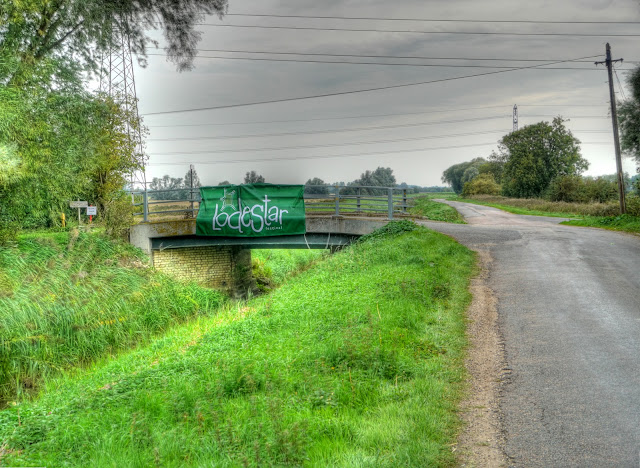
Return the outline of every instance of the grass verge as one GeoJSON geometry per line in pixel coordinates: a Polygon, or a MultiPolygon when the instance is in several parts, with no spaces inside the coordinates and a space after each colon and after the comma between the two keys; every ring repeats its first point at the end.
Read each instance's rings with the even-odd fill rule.
{"type": "Polygon", "coordinates": [[[413,205],[410,210],[411,214],[425,218],[430,220],[441,221],[452,223],[465,224],[463,217],[454,208],[442,203],[434,202],[430,196],[422,196],[413,199],[413,205]]]}
{"type": "Polygon", "coordinates": [[[81,366],[138,344],[176,323],[197,315],[208,315],[217,309],[226,300],[221,293],[192,284],[185,284],[153,271],[140,251],[126,244],[114,243],[99,235],[72,232],[23,234],[15,245],[0,249],[0,401],[19,399],[34,391],[43,379],[75,366],[81,366]]]}
{"type": "Polygon", "coordinates": [[[10,465],[85,466],[399,466],[451,466],[456,462],[449,445],[455,442],[458,423],[456,409],[464,379],[463,352],[465,344],[464,310],[469,302],[468,281],[473,269],[473,253],[445,236],[416,227],[411,231],[372,237],[328,258],[267,296],[257,298],[212,317],[202,317],[176,329],[151,344],[80,374],[50,382],[41,399],[16,405],[0,413],[1,464],[10,465]]]}

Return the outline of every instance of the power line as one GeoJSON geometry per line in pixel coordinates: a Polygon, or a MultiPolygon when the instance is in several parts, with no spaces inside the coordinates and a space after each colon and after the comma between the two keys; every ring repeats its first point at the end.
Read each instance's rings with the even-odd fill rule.
{"type": "Polygon", "coordinates": [[[210,154],[219,153],[242,152],[280,151],[283,150],[300,149],[323,148],[346,146],[356,146],[374,144],[382,144],[437,139],[446,138],[470,136],[501,133],[507,133],[503,128],[502,130],[474,132],[444,135],[437,135],[418,137],[380,140],[357,142],[335,143],[326,144],[304,145],[277,147],[268,147],[241,149],[220,149],[212,150],[190,151],[173,152],[153,153],[156,155],[170,155],[193,154],[210,154]]]}
{"type": "MultiPolygon", "coordinates": [[[[340,133],[363,131],[382,130],[400,128],[416,127],[441,124],[454,123],[505,118],[505,115],[491,117],[484,117],[456,120],[419,123],[415,123],[391,125],[380,126],[336,129],[332,130],[320,130],[296,132],[273,133],[261,134],[231,135],[207,137],[199,137],[196,139],[207,140],[218,140],[250,138],[273,137],[304,135],[315,134],[340,133]]],[[[193,138],[184,137],[186,138],[171,138],[149,139],[146,141],[181,141],[192,140],[193,138]]]]}
{"type": "MultiPolygon", "coordinates": [[[[205,165],[212,164],[229,164],[251,162],[271,162],[289,160],[298,160],[321,159],[339,158],[365,156],[386,155],[405,153],[409,153],[455,149],[486,146],[495,146],[495,142],[489,143],[480,143],[465,145],[422,148],[409,150],[399,150],[370,152],[346,154],[330,155],[324,155],[284,157],[278,157],[266,159],[236,159],[228,160],[206,161],[174,162],[165,162],[148,164],[154,166],[179,166],[193,163],[205,165]]],[[[610,145],[610,142],[593,142],[584,144],[597,144],[610,145]]]]}
{"type": "Polygon", "coordinates": [[[243,107],[265,104],[288,102],[328,97],[354,94],[407,87],[451,81],[510,72],[513,71],[535,68],[547,65],[570,62],[576,60],[582,60],[597,57],[597,56],[580,57],[576,59],[551,62],[545,64],[514,68],[507,70],[501,70],[461,76],[418,82],[356,90],[322,94],[290,98],[267,100],[248,103],[235,104],[178,110],[149,113],[144,115],[164,115],[168,114],[192,112],[243,107]]]}
{"type": "MultiPolygon", "coordinates": [[[[252,162],[268,162],[286,160],[296,160],[319,159],[336,158],[362,156],[386,154],[406,153],[450,149],[454,149],[470,147],[485,146],[495,145],[497,143],[493,142],[491,143],[485,143],[465,145],[449,146],[430,148],[423,148],[411,150],[398,150],[349,154],[331,155],[308,156],[280,157],[265,159],[224,160],[212,161],[203,161],[195,162],[198,164],[218,164],[229,163],[252,162]]],[[[166,162],[168,163],[156,163],[153,165],[176,165],[189,164],[187,163],[166,162]]]]}
{"type": "MultiPolygon", "coordinates": [[[[298,149],[325,148],[347,146],[357,146],[375,144],[383,144],[446,138],[460,137],[491,134],[507,134],[508,130],[501,129],[499,130],[474,132],[454,134],[426,136],[420,137],[381,140],[353,142],[307,145],[303,145],[279,147],[268,147],[237,149],[223,149],[209,150],[187,151],[170,152],[154,153],[154,155],[174,155],[197,154],[233,153],[246,152],[278,151],[298,149]]],[[[580,131],[580,133],[609,133],[609,131],[587,130],[585,131],[580,131]]]]}
{"type": "MultiPolygon", "coordinates": [[[[232,49],[194,49],[198,52],[214,52],[233,53],[256,54],[289,55],[324,56],[335,57],[347,57],[370,58],[405,59],[442,60],[475,61],[494,61],[527,62],[547,62],[551,60],[565,60],[563,59],[542,59],[520,58],[498,58],[476,57],[435,57],[431,56],[401,55],[342,54],[332,53],[305,52],[281,51],[260,51],[232,49]]],[[[591,60],[572,60],[570,61],[593,64],[591,60]]],[[[627,63],[637,63],[631,62],[627,61],[627,63]]]]}
{"type": "Polygon", "coordinates": [[[351,28],[299,26],[277,26],[255,25],[220,24],[210,23],[198,23],[199,26],[209,26],[219,28],[261,29],[278,30],[300,30],[342,32],[365,32],[388,33],[430,34],[437,35],[480,35],[503,36],[543,36],[566,37],[640,37],[640,34],[622,34],[618,33],[604,34],[582,33],[548,33],[506,32],[484,31],[433,31],[411,30],[394,30],[366,28],[361,28],[355,29],[351,28]]]}
{"type": "MultiPolygon", "coordinates": [[[[217,136],[182,137],[164,138],[152,138],[146,140],[152,142],[189,141],[202,141],[236,139],[251,138],[276,137],[291,136],[354,132],[365,131],[395,129],[399,128],[418,127],[434,125],[488,120],[506,118],[506,116],[499,116],[474,118],[455,120],[391,125],[368,127],[349,128],[343,129],[319,130],[296,132],[273,133],[261,134],[229,135],[217,136]]],[[[527,115],[528,118],[553,117],[548,115],[527,115]]],[[[576,118],[606,118],[606,116],[580,116],[576,118]]],[[[453,135],[457,137],[462,135],[453,135]]]]}
{"type": "MultiPolygon", "coordinates": [[[[453,68],[499,69],[502,70],[513,68],[513,65],[494,66],[486,65],[434,64],[408,63],[372,62],[337,61],[325,60],[299,59],[277,58],[247,57],[209,56],[198,55],[193,58],[201,59],[238,60],[242,61],[277,62],[304,63],[329,64],[356,65],[394,66],[415,67],[453,68]]],[[[600,71],[591,67],[542,67],[535,70],[567,70],[600,71]]],[[[162,56],[166,58],[167,54],[157,53],[148,53],[147,56],[162,56]]],[[[583,63],[591,63],[586,61],[583,63]]]]}
{"type": "MultiPolygon", "coordinates": [[[[287,123],[294,122],[304,122],[323,121],[338,120],[359,119],[398,116],[406,116],[421,115],[437,113],[444,113],[487,109],[502,108],[507,107],[504,105],[495,105],[491,106],[474,107],[451,109],[436,109],[425,112],[397,113],[381,114],[374,114],[353,116],[301,119],[272,120],[260,121],[232,122],[223,122],[191,124],[155,125],[149,125],[150,128],[166,128],[189,127],[214,126],[244,125],[255,124],[287,123]]],[[[604,104],[569,104],[565,105],[555,104],[525,104],[520,107],[599,107],[604,104]]]]}
{"type": "Polygon", "coordinates": [[[445,19],[409,18],[394,18],[372,17],[329,16],[295,15],[267,14],[229,13],[224,16],[253,17],[287,18],[306,19],[327,19],[350,20],[392,21],[430,22],[449,22],[472,23],[515,23],[538,24],[640,24],[640,22],[634,21],[569,21],[547,20],[490,20],[468,19],[453,19],[449,18],[445,19]]]}

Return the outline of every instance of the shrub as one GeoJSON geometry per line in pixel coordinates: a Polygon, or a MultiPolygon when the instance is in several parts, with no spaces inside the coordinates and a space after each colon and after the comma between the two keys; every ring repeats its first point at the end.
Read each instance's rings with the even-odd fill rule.
{"type": "Polygon", "coordinates": [[[494,174],[489,173],[485,173],[477,176],[470,181],[464,184],[462,195],[464,197],[481,194],[492,195],[499,195],[501,192],[501,186],[495,182],[494,174]]]}
{"type": "Polygon", "coordinates": [[[605,203],[617,199],[618,195],[616,182],[608,180],[604,178],[585,178],[578,176],[570,176],[566,175],[557,177],[552,181],[547,191],[546,196],[550,201],[554,201],[573,203],[605,203]]]}

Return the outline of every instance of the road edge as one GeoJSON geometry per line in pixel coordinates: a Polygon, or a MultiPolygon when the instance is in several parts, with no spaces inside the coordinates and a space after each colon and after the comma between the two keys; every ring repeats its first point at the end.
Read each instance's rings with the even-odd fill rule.
{"type": "Polygon", "coordinates": [[[507,466],[507,458],[505,454],[505,438],[500,407],[500,398],[502,383],[509,373],[506,363],[504,343],[499,330],[498,321],[497,300],[494,293],[488,286],[488,280],[493,259],[487,250],[478,250],[476,253],[478,272],[472,279],[470,287],[473,299],[467,310],[467,336],[469,343],[465,363],[469,376],[469,380],[466,398],[460,404],[461,418],[463,422],[463,427],[459,435],[455,449],[458,453],[459,465],[465,467],[485,467],[490,468],[507,466]]]}

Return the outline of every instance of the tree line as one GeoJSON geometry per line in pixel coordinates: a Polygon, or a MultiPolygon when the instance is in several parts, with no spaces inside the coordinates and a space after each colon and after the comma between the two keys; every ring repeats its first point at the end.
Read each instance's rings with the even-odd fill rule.
{"type": "Polygon", "coordinates": [[[154,28],[165,35],[167,55],[180,71],[191,68],[200,34],[194,27],[208,14],[223,14],[227,0],[157,0],[141,2],[133,0],[106,1],[98,0],[0,0],[0,242],[14,236],[16,230],[60,226],[63,213],[72,221],[73,213],[69,206],[70,200],[85,200],[97,206],[109,234],[120,235],[130,224],[132,211],[130,199],[124,191],[129,174],[138,169],[139,149],[129,137],[127,127],[147,132],[137,117],[126,111],[119,104],[120,97],[86,91],[89,80],[96,78],[102,70],[99,58],[117,46],[122,34],[127,36],[140,64],[144,66],[148,47],[156,45],[156,35],[148,33],[154,28]]]}
{"type": "MultiPolygon", "coordinates": [[[[451,166],[444,171],[442,177],[443,182],[449,183],[455,192],[464,196],[481,195],[501,195],[518,198],[544,198],[554,201],[579,202],[604,202],[615,200],[618,196],[616,175],[603,176],[595,178],[582,176],[583,172],[588,169],[589,163],[580,155],[580,141],[565,127],[563,118],[557,117],[551,122],[542,122],[524,127],[505,136],[499,141],[498,150],[491,153],[487,158],[479,157],[472,160],[451,166]]],[[[627,174],[625,178],[627,191],[637,190],[638,176],[631,177],[627,174]]]]}

